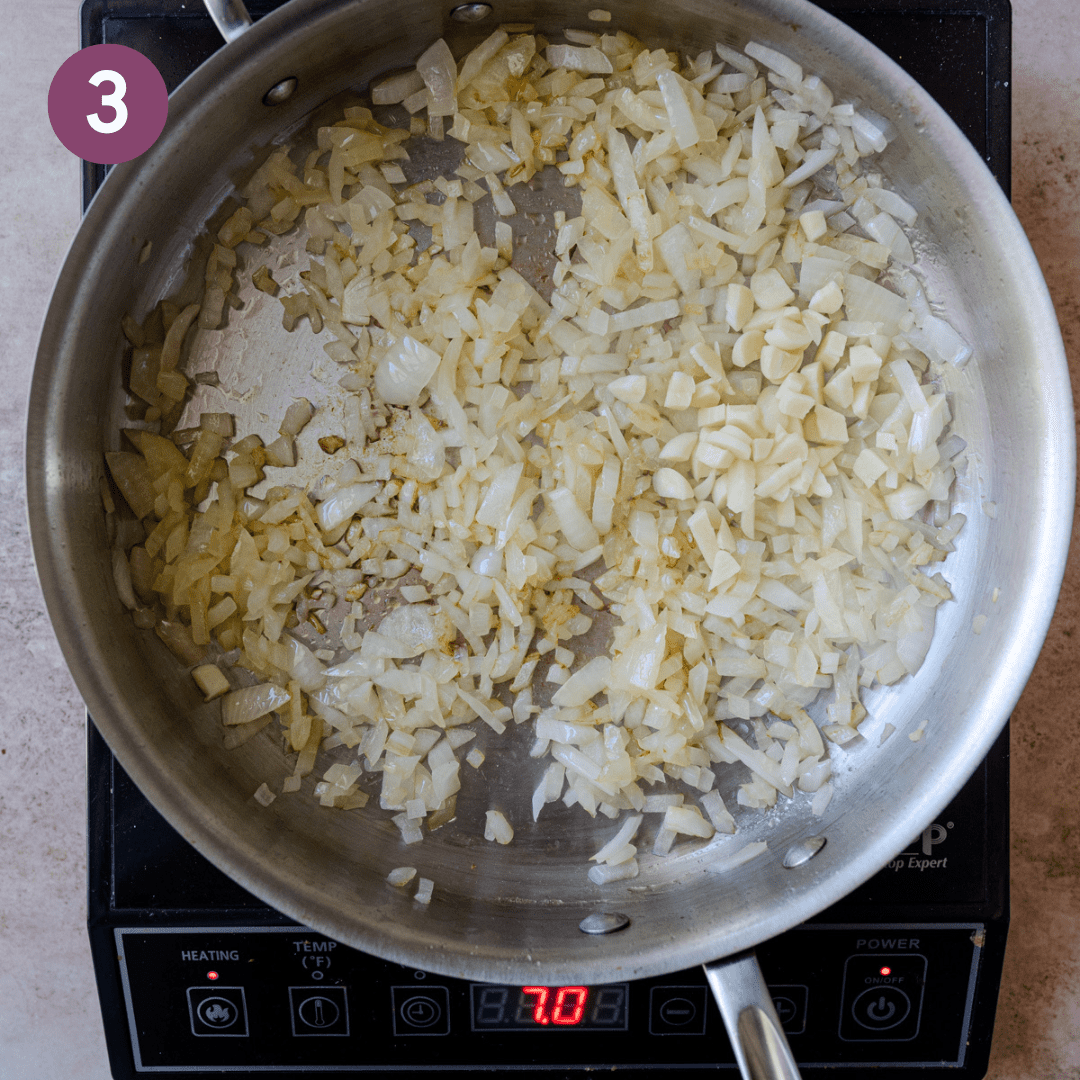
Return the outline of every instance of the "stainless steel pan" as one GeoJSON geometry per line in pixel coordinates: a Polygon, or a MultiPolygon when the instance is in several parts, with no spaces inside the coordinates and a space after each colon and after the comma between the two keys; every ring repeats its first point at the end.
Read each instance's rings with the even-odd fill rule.
{"type": "MultiPolygon", "coordinates": [[[[956,493],[968,523],[945,569],[957,599],[941,608],[934,644],[918,676],[867,696],[869,737],[834,753],[838,790],[823,819],[791,807],[740,820],[739,843],[767,839],[768,853],[723,875],[707,873],[701,853],[673,854],[628,886],[593,887],[581,867],[608,828],[570,814],[546,828],[523,825],[508,849],[480,841],[483,811],[496,799],[512,811],[536,783],[524,744],[512,743],[459,802],[459,820],[408,851],[408,861],[437,883],[427,908],[385,885],[386,872],[405,861],[396,828],[377,814],[342,814],[284,797],[265,809],[250,796],[266,778],[281,774],[280,750],[270,739],[223,751],[218,716],[156,639],[134,629],[115,596],[98,486],[119,413],[122,314],[144,311],[182,284],[193,238],[270,145],[323,102],[388,70],[409,65],[439,35],[458,48],[480,39],[499,21],[530,21],[550,31],[585,23],[586,5],[560,0],[496,0],[486,22],[458,22],[446,0],[295,0],[246,31],[238,3],[223,23],[234,38],[175,91],[162,138],[142,158],[114,169],[86,216],[59,278],[43,331],[30,400],[27,457],[30,516],[40,579],[59,640],[93,716],[123,766],[166,818],[204,855],[269,904],[340,941],[402,963],[473,980],[611,981],[643,977],[738,954],[824,910],[878,870],[943,808],[986,754],[1025,684],[1048,626],[1061,580],[1072,516],[1075,449],[1066,361],[1047,291],[1026,238],[997,185],[967,140],[921,88],[865,40],[803,0],[609,2],[614,24],[652,43],[697,48],[759,40],[797,58],[839,92],[892,119],[899,131],[880,164],[898,191],[921,209],[922,266],[949,319],[974,346],[975,359],[945,375],[958,431],[969,444],[971,464],[956,493]],[[585,917],[617,914],[623,929],[605,935],[582,932],[585,917]],[[881,746],[877,735],[887,722],[898,732],[881,746]],[[266,96],[289,78],[296,91],[266,96]],[[975,615],[988,616],[981,634],[971,632],[975,615]],[[926,719],[923,741],[905,737],[926,719]]],[[[748,1029],[753,1046],[771,1042],[748,991],[722,1002],[734,1029],[748,1029]]],[[[243,355],[244,332],[237,329],[213,347],[243,355]]],[[[727,971],[761,984],[754,969],[741,961],[727,971]]]]}

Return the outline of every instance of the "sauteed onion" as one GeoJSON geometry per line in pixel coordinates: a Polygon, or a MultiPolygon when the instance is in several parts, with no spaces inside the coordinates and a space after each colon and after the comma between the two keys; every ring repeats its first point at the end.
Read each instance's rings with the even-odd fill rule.
{"type": "MultiPolygon", "coordinates": [[[[681,835],[702,842],[737,825],[716,788],[717,767],[744,771],[736,802],[754,809],[801,797],[819,815],[831,797],[829,743],[849,743],[866,716],[859,691],[917,671],[931,643],[937,606],[952,595],[939,569],[964,521],[949,505],[961,449],[932,364],[966,361],[969,349],[924,298],[908,233],[918,214],[867,163],[890,139],[888,121],[842,101],[793,60],[757,43],[681,57],[615,32],[567,31],[564,44],[507,27],[457,63],[440,40],[408,71],[372,86],[373,103],[406,109],[409,128],[388,128],[363,106],[318,131],[318,148],[300,164],[276,150],[242,191],[244,202],[217,232],[201,306],[162,305],[142,324],[124,320],[133,349],[129,390],[144,412],[127,448],[106,455],[111,476],[134,516],[119,521],[113,563],[119,599],[184,662],[209,700],[220,696],[227,745],[238,745],[275,721],[294,764],[277,791],[295,791],[326,755],[314,793],[324,806],[359,810],[374,790],[409,844],[454,818],[462,780],[459,757],[477,719],[494,733],[529,727],[538,768],[532,818],[556,801],[622,821],[588,873],[598,885],[635,876],[645,815],[658,857],[681,835]],[[176,430],[190,384],[178,361],[189,326],[217,327],[257,244],[292,229],[304,229],[311,261],[300,290],[280,297],[287,331],[306,318],[342,371],[348,431],[320,441],[336,468],[314,486],[289,483],[297,435],[319,416],[305,400],[288,409],[275,442],[235,436],[229,414],[204,412],[196,430],[176,430]],[[580,214],[558,213],[549,284],[513,267],[515,190],[547,168],[580,194],[580,214]],[[458,140],[464,159],[453,174],[409,182],[410,138],[458,140]],[[496,215],[493,245],[481,242],[476,212],[490,198],[496,215]]],[[[519,827],[498,805],[486,812],[485,837],[508,844],[519,827]]],[[[278,287],[263,264],[252,275],[264,292],[278,287]]],[[[469,749],[476,770],[496,752],[469,749]]],[[[389,880],[403,886],[416,871],[401,867],[389,880]]]]}

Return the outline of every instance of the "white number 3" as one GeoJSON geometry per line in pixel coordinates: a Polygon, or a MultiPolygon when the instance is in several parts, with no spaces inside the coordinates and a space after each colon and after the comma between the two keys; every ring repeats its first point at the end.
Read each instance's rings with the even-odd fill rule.
{"type": "Polygon", "coordinates": [[[109,69],[96,71],[89,79],[89,83],[97,87],[103,82],[111,82],[114,92],[102,95],[101,104],[112,108],[116,114],[110,121],[103,121],[98,113],[88,114],[86,118],[90,126],[96,131],[102,134],[112,134],[122,129],[128,120],[128,110],[123,100],[127,90],[126,81],[120,73],[109,69]]]}

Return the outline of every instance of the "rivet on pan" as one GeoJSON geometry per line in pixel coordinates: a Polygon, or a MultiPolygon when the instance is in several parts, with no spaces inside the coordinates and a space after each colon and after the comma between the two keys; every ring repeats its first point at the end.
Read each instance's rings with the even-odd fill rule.
{"type": "Polygon", "coordinates": [[[468,3],[454,8],[450,13],[450,17],[457,21],[465,23],[474,23],[486,19],[492,12],[492,5],[484,3],[468,3]]]}
{"type": "Polygon", "coordinates": [[[631,919],[627,916],[620,913],[597,912],[586,917],[579,923],[579,929],[586,934],[597,935],[609,934],[623,929],[629,926],[631,919]]]}
{"type": "Polygon", "coordinates": [[[806,838],[795,843],[788,849],[782,861],[782,865],[787,868],[794,868],[805,864],[823,849],[826,843],[826,838],[822,836],[806,838]]]}
{"type": "Polygon", "coordinates": [[[298,81],[296,77],[289,77],[272,86],[262,98],[263,103],[268,106],[280,105],[289,99],[297,89],[298,81]]]}

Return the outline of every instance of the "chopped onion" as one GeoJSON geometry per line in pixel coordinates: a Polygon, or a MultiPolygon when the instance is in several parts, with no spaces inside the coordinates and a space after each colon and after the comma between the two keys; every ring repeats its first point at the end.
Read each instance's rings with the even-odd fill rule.
{"type": "Polygon", "coordinates": [[[118,546],[114,546],[112,550],[112,566],[114,583],[121,603],[130,610],[136,609],[139,605],[133,589],[130,566],[124,550],[118,546]]]}
{"type": "Polygon", "coordinates": [[[758,61],[791,83],[802,83],[803,73],[801,66],[783,54],[759,43],[751,41],[747,45],[745,50],[747,55],[758,61]]]}
{"type": "Polygon", "coordinates": [[[258,719],[284,706],[290,699],[288,691],[270,683],[264,683],[231,691],[222,700],[222,720],[225,725],[235,725],[258,719]]]}
{"type": "Polygon", "coordinates": [[[570,545],[580,551],[587,551],[596,547],[599,542],[599,534],[588,517],[577,502],[572,492],[564,487],[557,487],[545,496],[556,516],[561,529],[570,545]]]}
{"type": "Polygon", "coordinates": [[[607,688],[611,672],[611,658],[604,656],[598,656],[593,658],[571,676],[552,696],[552,704],[559,707],[574,707],[583,705],[594,696],[607,688]]]}
{"type": "Polygon", "coordinates": [[[546,51],[546,57],[551,67],[559,67],[584,73],[611,74],[613,69],[610,59],[598,48],[563,45],[549,45],[546,51]]]}
{"type": "Polygon", "coordinates": [[[256,791],[253,796],[255,800],[265,807],[270,805],[274,801],[276,797],[264,782],[256,791]]]}
{"type": "Polygon", "coordinates": [[[387,882],[393,886],[398,887],[402,887],[406,885],[416,876],[417,872],[415,867],[402,866],[391,870],[387,876],[387,882]]]}
{"type": "Polygon", "coordinates": [[[316,516],[319,526],[326,532],[331,532],[343,523],[349,520],[360,510],[373,500],[382,486],[377,483],[355,483],[347,486],[333,493],[318,506],[316,516]]]}
{"type": "Polygon", "coordinates": [[[379,360],[375,375],[375,388],[382,400],[395,405],[409,405],[415,403],[433,377],[441,359],[438,353],[407,333],[391,344],[384,352],[379,360]]]}
{"type": "Polygon", "coordinates": [[[657,73],[657,81],[678,146],[685,150],[699,142],[700,136],[691,107],[678,75],[670,71],[662,71],[657,73]]]}
{"type": "Polygon", "coordinates": [[[851,117],[851,125],[856,134],[864,139],[875,152],[881,152],[886,149],[891,133],[891,125],[876,115],[864,110],[854,112],[851,117]]]}
{"type": "Polygon", "coordinates": [[[279,429],[280,434],[287,437],[294,437],[299,434],[314,415],[314,408],[307,399],[301,398],[294,401],[287,409],[279,429]]]}
{"type": "Polygon", "coordinates": [[[908,331],[905,336],[910,344],[923,351],[933,359],[961,366],[972,356],[972,350],[956,330],[943,320],[927,313],[920,325],[908,331]]]}
{"type": "Polygon", "coordinates": [[[399,657],[404,658],[443,648],[451,636],[449,621],[444,615],[427,605],[407,604],[396,608],[384,617],[379,624],[378,633],[400,645],[399,657]]]}
{"type": "Polygon", "coordinates": [[[637,876],[639,872],[639,865],[636,858],[614,865],[604,864],[593,866],[588,872],[589,880],[599,885],[603,885],[616,881],[631,879],[637,876]]]}
{"type": "MultiPolygon", "coordinates": [[[[373,103],[405,105],[410,129],[383,128],[360,106],[317,133],[317,152],[297,168],[283,147],[259,169],[211,250],[203,301],[124,331],[135,346],[129,389],[145,415],[106,462],[127,509],[107,491],[117,595],[183,661],[208,700],[220,694],[229,747],[269,728],[297,758],[279,790],[295,792],[323,753],[334,757],[314,792],[334,812],[362,809],[368,774],[406,845],[453,820],[465,761],[477,771],[518,724],[538,760],[532,817],[556,801],[620,823],[588,873],[599,886],[636,877],[642,815],[652,814],[651,853],[666,856],[680,836],[716,850],[708,868],[719,873],[766,850],[762,843],[726,853],[736,822],[716,788],[715,764],[736,769],[738,805],[758,809],[797,799],[820,817],[833,798],[831,747],[852,743],[865,714],[861,689],[894,683],[923,664],[948,586],[938,569],[964,524],[949,502],[964,440],[950,433],[949,399],[934,387],[935,365],[971,355],[961,336],[932,309],[911,263],[916,209],[859,164],[893,137],[889,121],[841,100],[793,59],[753,41],[744,54],[722,45],[687,62],[619,35],[567,30],[565,44],[499,28],[457,65],[443,40],[426,49],[414,69],[374,83],[373,103]],[[296,225],[313,257],[294,294],[281,297],[288,329],[305,315],[343,371],[341,413],[294,400],[271,443],[235,435],[229,414],[208,413],[187,433],[173,430],[189,378],[179,370],[187,330],[219,325],[245,243],[296,225]],[[479,203],[508,218],[525,204],[512,191],[549,167],[581,195],[581,209],[555,213],[549,294],[542,295],[512,266],[517,225],[498,220],[490,248],[475,229],[479,203]],[[457,172],[409,183],[410,132],[464,144],[457,172]],[[304,426],[344,422],[316,441],[343,466],[308,484],[293,475],[304,426]],[[614,623],[606,656],[579,643],[597,618],[614,623]],[[238,690],[210,658],[237,656],[238,690]],[[464,752],[479,719],[491,742],[464,752]],[[805,711],[822,693],[820,725],[805,711]]],[[[514,837],[504,813],[487,812],[484,837],[504,845],[514,837]]],[[[417,874],[401,866],[387,880],[400,888],[417,874]]],[[[427,904],[434,886],[422,877],[415,899],[427,904]]]]}
{"type": "Polygon", "coordinates": [[[411,70],[388,77],[373,84],[371,90],[373,104],[396,104],[403,101],[412,94],[424,87],[424,81],[419,71],[411,70]]]}
{"type": "Polygon", "coordinates": [[[456,111],[457,65],[445,40],[439,39],[423,53],[417,62],[417,69],[430,95],[430,99],[427,106],[429,116],[433,117],[453,115],[456,111]]]}

